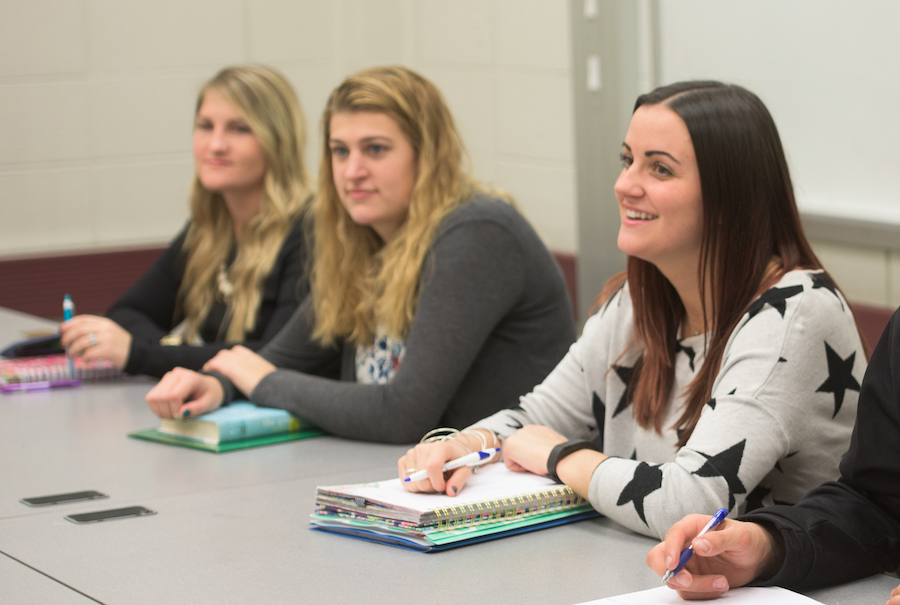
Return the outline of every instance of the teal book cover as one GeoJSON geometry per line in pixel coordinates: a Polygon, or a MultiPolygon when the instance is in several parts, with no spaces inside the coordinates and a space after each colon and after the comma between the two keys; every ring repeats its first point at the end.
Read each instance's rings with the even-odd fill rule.
{"type": "Polygon", "coordinates": [[[281,409],[260,407],[245,401],[238,401],[210,413],[191,419],[162,419],[160,427],[128,434],[133,437],[210,451],[221,452],[276,443],[321,435],[323,431],[281,409]]]}

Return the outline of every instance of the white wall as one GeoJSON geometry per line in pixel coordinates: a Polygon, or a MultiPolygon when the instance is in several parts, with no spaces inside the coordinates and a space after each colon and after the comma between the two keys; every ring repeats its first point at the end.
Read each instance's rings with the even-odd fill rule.
{"type": "MultiPolygon", "coordinates": [[[[751,2],[723,2],[719,0],[659,0],[659,75],[662,83],[688,79],[717,79],[740,84],[757,93],[768,106],[779,128],[801,211],[900,225],[900,112],[896,111],[900,100],[900,39],[896,25],[900,20],[900,3],[893,0],[755,0],[751,2]]],[[[816,252],[852,301],[892,307],[900,306],[900,242],[890,250],[862,242],[852,245],[813,240],[816,252]]]]}
{"type": "Polygon", "coordinates": [[[402,63],[420,71],[442,88],[471,152],[476,176],[515,195],[523,210],[552,250],[576,252],[576,237],[568,2],[559,0],[181,0],[0,0],[0,210],[0,256],[67,250],[161,243],[171,238],[187,218],[186,192],[192,173],[190,134],[196,90],[224,64],[261,61],[285,72],[301,97],[311,131],[308,158],[314,173],[318,162],[318,116],[331,89],[348,73],[369,65],[402,63]]]}

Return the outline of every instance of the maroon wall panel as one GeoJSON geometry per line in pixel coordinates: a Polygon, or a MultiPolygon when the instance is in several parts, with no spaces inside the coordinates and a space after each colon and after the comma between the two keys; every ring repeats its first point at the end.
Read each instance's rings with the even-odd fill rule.
{"type": "Polygon", "coordinates": [[[577,286],[576,263],[576,259],[575,255],[566,253],[555,252],[553,254],[562,272],[572,304],[574,317],[578,320],[577,299],[577,286]]]}
{"type": "Polygon", "coordinates": [[[151,266],[165,248],[110,251],[0,260],[0,306],[55,320],[62,318],[62,302],[64,294],[69,293],[74,301],[77,313],[103,314],[115,300],[151,266]]]}

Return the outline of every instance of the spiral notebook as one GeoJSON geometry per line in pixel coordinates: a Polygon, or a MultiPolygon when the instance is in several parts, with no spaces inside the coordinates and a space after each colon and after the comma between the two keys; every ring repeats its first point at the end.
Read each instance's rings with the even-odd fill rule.
{"type": "Polygon", "coordinates": [[[80,357],[73,357],[74,367],[74,376],[69,375],[67,357],[61,354],[35,356],[10,359],[0,359],[0,385],[59,380],[70,378],[78,379],[84,381],[96,381],[117,379],[125,376],[109,361],[104,359],[86,360],[80,357]]]}
{"type": "Polygon", "coordinates": [[[318,487],[316,499],[317,510],[311,516],[312,529],[398,546],[424,552],[432,552],[598,516],[587,501],[576,494],[567,486],[559,484],[546,477],[510,471],[502,464],[489,464],[470,478],[463,490],[455,497],[439,494],[424,494],[405,492],[399,478],[367,484],[318,487]]]}

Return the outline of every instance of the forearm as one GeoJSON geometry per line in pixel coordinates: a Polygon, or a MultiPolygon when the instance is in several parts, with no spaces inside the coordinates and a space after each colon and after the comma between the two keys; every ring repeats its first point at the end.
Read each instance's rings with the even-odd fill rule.
{"type": "Polygon", "coordinates": [[[198,346],[181,345],[177,346],[167,346],[133,340],[129,354],[129,358],[124,371],[130,374],[143,374],[159,378],[176,366],[198,371],[219,351],[231,347],[231,343],[214,343],[198,346]]]}
{"type": "Polygon", "coordinates": [[[571,454],[560,460],[556,467],[556,471],[559,478],[564,484],[572,488],[574,492],[585,499],[589,499],[591,477],[596,469],[610,457],[605,454],[589,449],[582,449],[571,454]]]}

